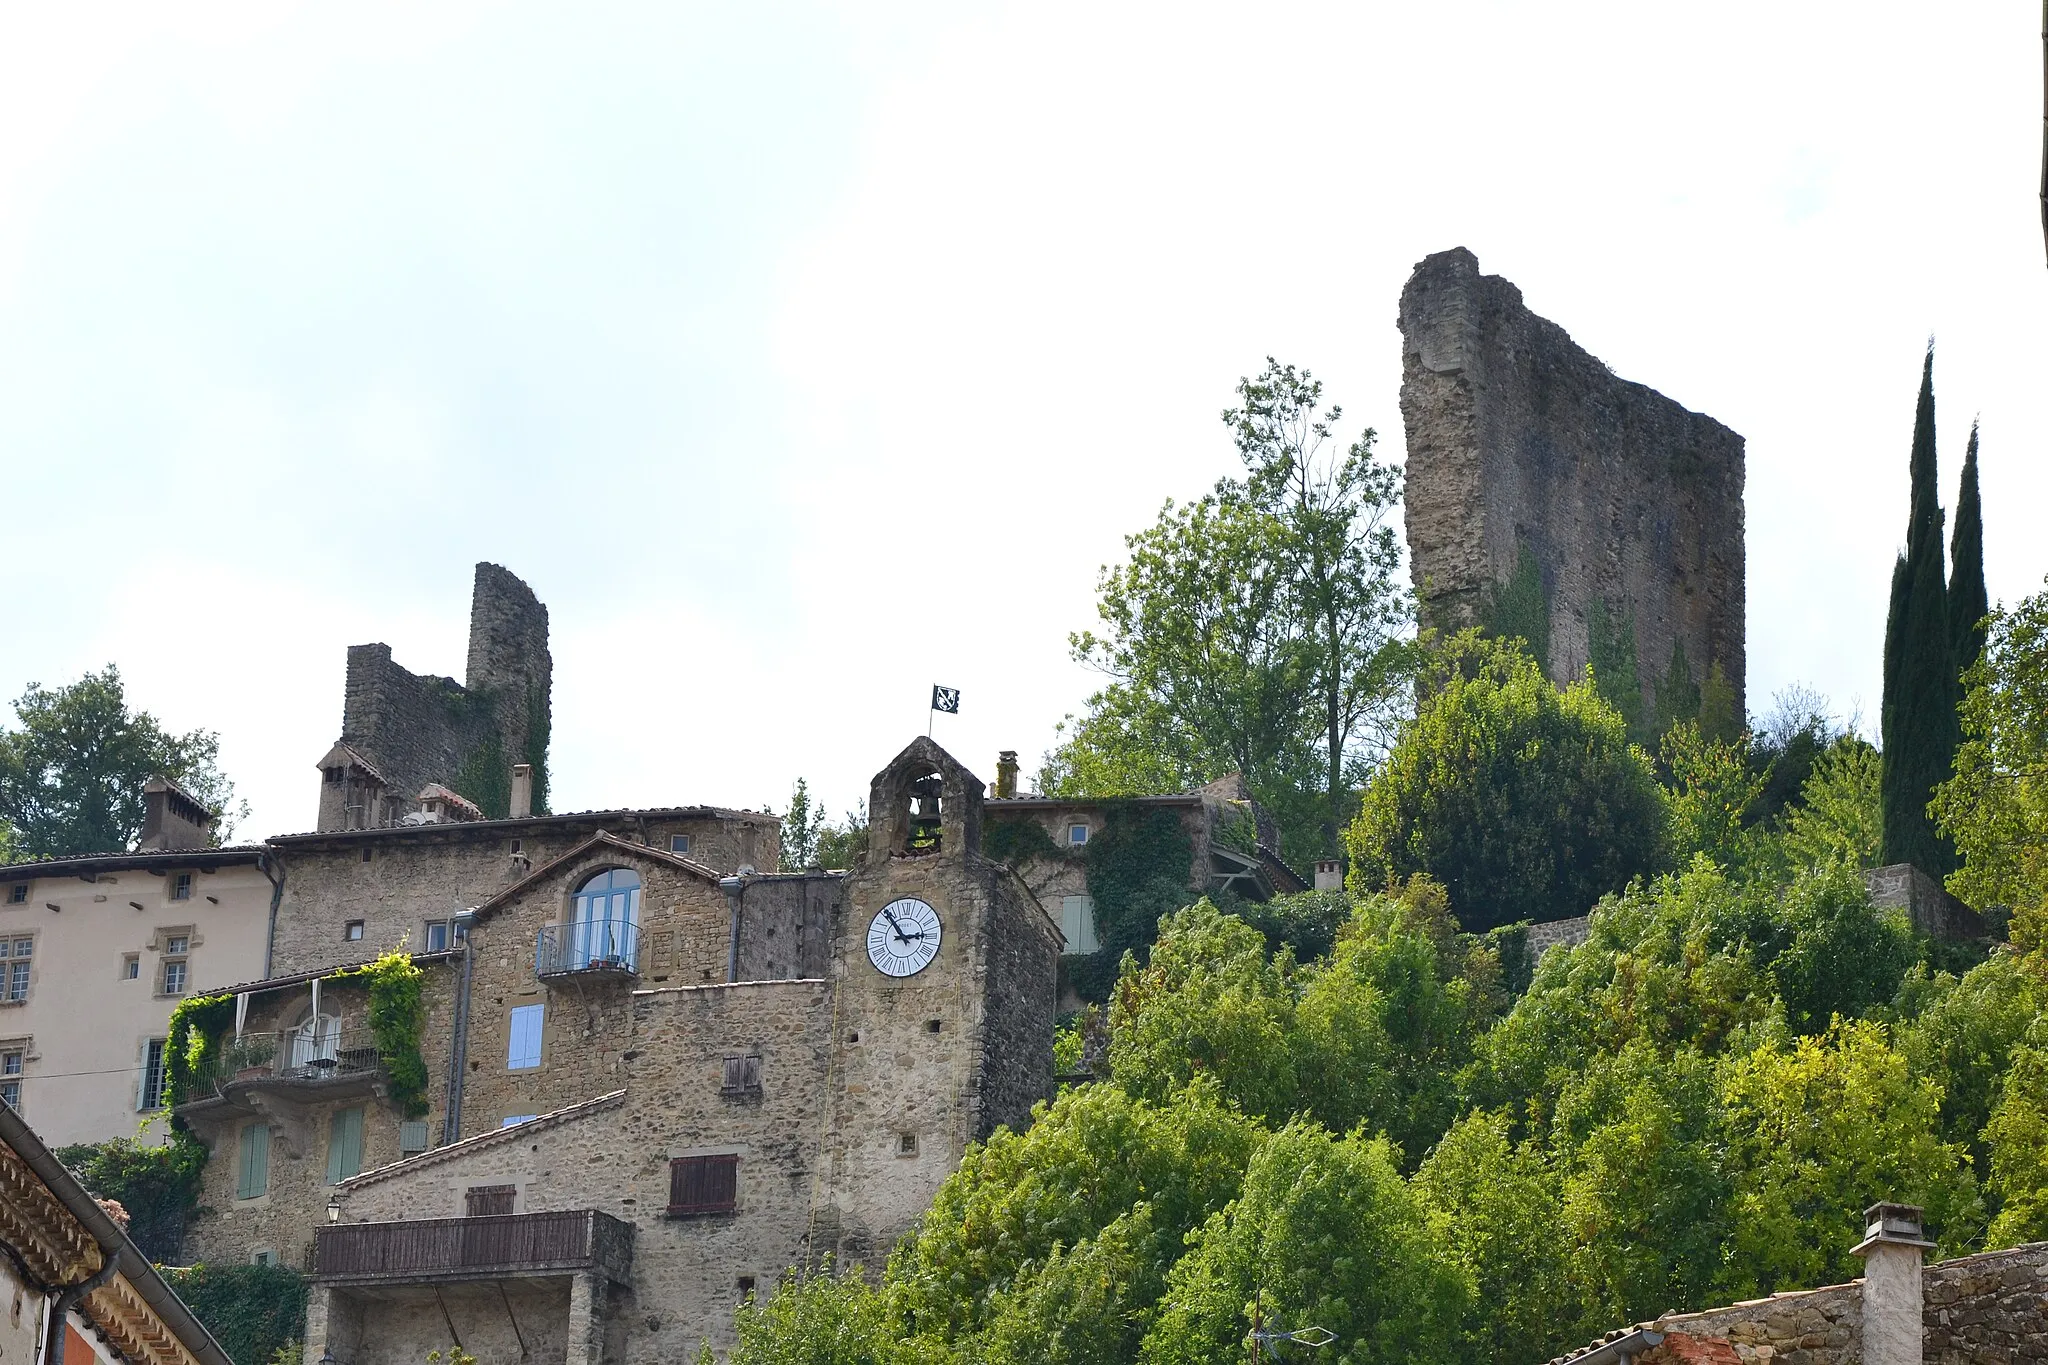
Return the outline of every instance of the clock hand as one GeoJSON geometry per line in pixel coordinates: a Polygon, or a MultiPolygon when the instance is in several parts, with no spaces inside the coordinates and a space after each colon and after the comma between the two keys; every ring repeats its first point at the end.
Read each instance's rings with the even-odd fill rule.
{"type": "Polygon", "coordinates": [[[899,923],[889,909],[885,907],[883,911],[883,915],[888,921],[892,929],[901,938],[903,932],[899,923]]]}

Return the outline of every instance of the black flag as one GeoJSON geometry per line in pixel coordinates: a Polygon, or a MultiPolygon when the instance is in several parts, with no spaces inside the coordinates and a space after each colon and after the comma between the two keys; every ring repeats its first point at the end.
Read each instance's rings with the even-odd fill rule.
{"type": "Polygon", "coordinates": [[[960,708],[960,691],[956,688],[934,685],[932,691],[931,710],[957,715],[960,708]]]}

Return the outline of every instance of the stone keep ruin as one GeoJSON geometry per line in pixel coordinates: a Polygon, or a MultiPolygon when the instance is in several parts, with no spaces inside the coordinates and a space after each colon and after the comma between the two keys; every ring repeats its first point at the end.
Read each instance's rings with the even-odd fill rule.
{"type": "Polygon", "coordinates": [[[1547,635],[1547,649],[1536,640],[1548,677],[1561,685],[1580,677],[1590,658],[1603,668],[1631,643],[1647,716],[1657,688],[1681,657],[1695,687],[1717,668],[1732,691],[1736,718],[1745,715],[1744,441],[1736,432],[1639,384],[1620,379],[1555,324],[1529,311],[1512,282],[1482,273],[1472,252],[1459,248],[1429,256],[1417,266],[1402,294],[1403,377],[1400,402],[1407,437],[1405,533],[1423,624],[1448,633],[1472,625],[1498,626],[1499,608],[1517,586],[1525,602],[1538,581],[1548,625],[1512,633],[1547,635]]]}
{"type": "Polygon", "coordinates": [[[376,828],[401,822],[421,807],[456,818],[524,816],[546,810],[546,758],[551,720],[551,664],[548,611],[524,581],[496,564],[478,563],[475,572],[465,681],[413,673],[396,663],[387,643],[349,647],[341,737],[323,760],[318,831],[376,828]]]}

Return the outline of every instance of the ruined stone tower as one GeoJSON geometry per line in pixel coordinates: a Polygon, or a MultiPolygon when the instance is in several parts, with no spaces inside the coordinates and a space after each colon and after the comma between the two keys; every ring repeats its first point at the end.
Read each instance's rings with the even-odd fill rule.
{"type": "Polygon", "coordinates": [[[475,569],[466,680],[414,674],[394,662],[388,644],[354,645],[348,650],[342,735],[323,760],[318,830],[366,828],[398,823],[414,811],[424,788],[435,783],[463,796],[485,816],[501,818],[512,812],[514,765],[532,766],[531,809],[545,810],[552,685],[547,611],[524,582],[500,566],[480,562],[475,569]]]}
{"type": "Polygon", "coordinates": [[[1642,385],[1620,379],[1556,325],[1528,310],[1517,287],[1501,277],[1482,275],[1473,253],[1459,248],[1429,256],[1417,266],[1400,299],[1399,325],[1403,338],[1402,410],[1407,444],[1405,520],[1414,582],[1425,624],[1447,631],[1481,623],[1519,570],[1539,577],[1548,616],[1546,671],[1559,684],[1578,678],[1600,643],[1631,637],[1646,704],[1680,647],[1696,684],[1718,665],[1743,716],[1745,663],[1744,442],[1738,434],[1642,385]]]}

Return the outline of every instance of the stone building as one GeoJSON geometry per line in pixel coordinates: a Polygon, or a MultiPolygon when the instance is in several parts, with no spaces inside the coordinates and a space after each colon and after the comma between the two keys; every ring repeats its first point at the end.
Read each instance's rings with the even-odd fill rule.
{"type": "Polygon", "coordinates": [[[523,581],[497,565],[479,562],[475,572],[465,681],[412,673],[394,662],[390,646],[376,642],[349,648],[341,736],[320,763],[322,776],[316,829],[323,831],[373,828],[395,823],[411,813],[422,789],[431,784],[454,790],[492,818],[546,809],[552,666],[548,645],[548,612],[523,581]],[[513,767],[524,764],[531,770],[525,805],[515,809],[513,767]]]}
{"type": "Polygon", "coordinates": [[[1785,1361],[1786,1365],[2004,1365],[2048,1361],[2048,1243],[2034,1243],[1923,1266],[1924,1252],[1933,1245],[1923,1235],[1920,1208],[1881,1203],[1867,1210],[1867,1235],[1854,1251],[1865,1259],[1866,1275],[1847,1284],[1785,1293],[1697,1313],[1675,1314],[1613,1332],[1590,1346],[1557,1358],[1553,1365],[1743,1365],[1785,1361]]]}
{"type": "Polygon", "coordinates": [[[315,1284],[306,1351],[359,1364],[415,1360],[457,1342],[481,1356],[543,1353],[576,1361],[693,1361],[701,1340],[730,1344],[732,1308],[787,1267],[825,1256],[877,1261],[923,1211],[968,1144],[1002,1124],[1021,1125],[1049,1090],[1060,928],[1015,872],[983,854],[983,785],[932,741],[918,739],[874,779],[868,850],[850,871],[775,875],[728,873],[615,829],[589,833],[459,914],[449,949],[415,956],[425,978],[426,1119],[398,1110],[360,981],[329,968],[237,987],[237,1030],[221,1025],[216,1064],[176,1111],[212,1144],[201,1203],[218,1212],[193,1223],[188,1253],[221,1261],[275,1257],[312,1266],[315,1284]]]}
{"type": "MultiPolygon", "coordinates": [[[[139,850],[0,865],[0,1102],[31,1118],[48,1141],[58,1145],[130,1137],[159,1109],[169,1017],[176,1004],[201,982],[260,976],[280,872],[276,857],[264,847],[210,847],[212,813],[175,785],[158,777],[144,786],[145,819],[139,850]],[[90,1027],[81,1027],[83,1002],[89,1002],[90,1027]]],[[[152,1125],[145,1137],[160,1141],[162,1125],[152,1125]]]]}
{"type": "Polygon", "coordinates": [[[1459,248],[1429,256],[1417,266],[1402,294],[1403,380],[1400,399],[1407,441],[1405,523],[1415,587],[1426,624],[1448,632],[1484,621],[1489,599],[1532,562],[1549,612],[1547,674],[1561,684],[1578,678],[1605,634],[1611,648],[1632,644],[1646,704],[1680,648],[1696,684],[1718,665],[1742,716],[1745,662],[1744,442],[1738,434],[1642,385],[1620,379],[1555,324],[1529,311],[1515,285],[1482,273],[1472,252],[1459,248]]]}

